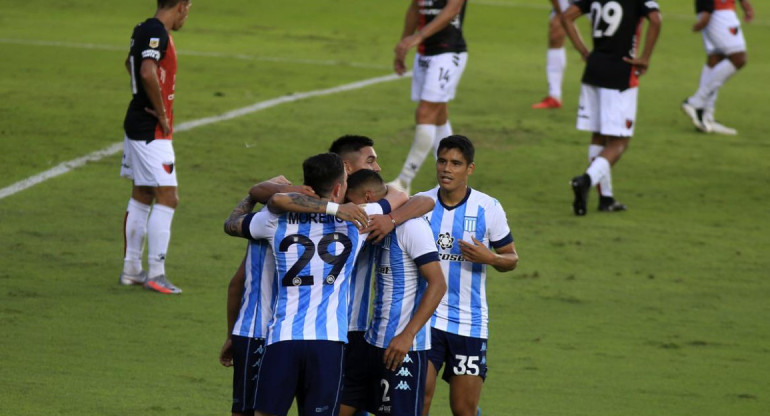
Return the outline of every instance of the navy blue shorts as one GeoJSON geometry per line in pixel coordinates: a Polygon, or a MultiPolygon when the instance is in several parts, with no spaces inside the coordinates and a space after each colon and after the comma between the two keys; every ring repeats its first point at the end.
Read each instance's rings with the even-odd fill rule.
{"type": "Polygon", "coordinates": [[[485,380],[487,372],[487,339],[466,337],[431,328],[431,349],[428,354],[428,358],[438,373],[444,364],[446,364],[442,377],[447,383],[454,375],[469,375],[478,376],[485,380]]]}
{"type": "Polygon", "coordinates": [[[370,383],[373,360],[371,353],[370,346],[364,339],[365,331],[353,331],[348,333],[348,343],[345,347],[345,355],[343,391],[341,397],[341,403],[356,409],[367,409],[374,391],[370,383]]]}
{"type": "Polygon", "coordinates": [[[386,369],[383,361],[385,349],[369,346],[374,352],[376,370],[372,373],[375,377],[373,381],[376,388],[373,405],[370,404],[369,411],[378,416],[421,416],[423,411],[427,368],[427,351],[409,351],[401,365],[396,371],[386,369]]]}
{"type": "Polygon", "coordinates": [[[336,416],[339,411],[339,402],[342,385],[344,344],[340,342],[321,340],[290,340],[270,344],[266,348],[258,378],[254,409],[265,413],[282,416],[287,414],[296,395],[299,416],[336,416]]]}
{"type": "Polygon", "coordinates": [[[253,410],[254,399],[256,390],[257,378],[264,350],[264,339],[258,339],[232,335],[232,342],[233,364],[233,391],[232,412],[237,413],[243,413],[247,411],[253,410]]]}

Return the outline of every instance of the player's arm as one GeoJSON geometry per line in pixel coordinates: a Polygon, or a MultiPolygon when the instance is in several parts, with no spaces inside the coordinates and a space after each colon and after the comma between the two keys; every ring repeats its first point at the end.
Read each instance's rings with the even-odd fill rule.
{"type": "Polygon", "coordinates": [[[744,14],[744,21],[748,23],[752,21],[754,17],[754,10],[749,0],[741,0],[740,3],[742,10],[743,8],[744,14]]]}
{"type": "Polygon", "coordinates": [[[647,14],[648,23],[649,22],[645,38],[645,44],[641,56],[634,58],[623,57],[623,60],[628,63],[634,66],[637,75],[642,75],[647,71],[652,53],[660,33],[662,25],[662,20],[660,12],[655,10],[647,14]]]}
{"type": "Polygon", "coordinates": [[[129,75],[131,75],[130,57],[130,52],[129,54],[126,58],[124,64],[129,75]]]}
{"type": "Polygon", "coordinates": [[[243,228],[244,221],[248,214],[252,212],[257,202],[249,195],[248,195],[236,205],[224,224],[224,232],[230,236],[247,238],[249,237],[245,232],[243,228]]]}
{"type": "Polygon", "coordinates": [[[152,104],[153,108],[145,108],[146,111],[156,117],[162,129],[164,135],[168,135],[170,131],[170,126],[168,117],[163,104],[160,83],[157,73],[158,67],[157,62],[153,59],[147,58],[142,60],[140,68],[140,78],[149,99],[152,104]]]}
{"type": "Polygon", "coordinates": [[[692,27],[692,31],[697,32],[703,30],[707,26],[710,21],[711,17],[711,13],[703,11],[703,12],[698,13],[698,20],[694,23],[692,27]]]}
{"type": "Polygon", "coordinates": [[[491,250],[474,236],[472,236],[472,242],[461,240],[459,241],[461,251],[465,260],[475,263],[490,265],[500,272],[505,272],[514,270],[518,263],[519,258],[516,252],[514,243],[512,242],[496,248],[494,251],[491,250]]]}
{"type": "Polygon", "coordinates": [[[438,306],[447,289],[446,283],[443,274],[436,252],[432,252],[435,260],[422,264],[419,268],[420,273],[426,280],[428,284],[426,289],[421,299],[417,309],[403,331],[393,338],[386,349],[384,355],[384,363],[386,367],[394,372],[402,362],[405,356],[410,349],[416,335],[426,324],[438,306]]]}
{"type": "Polygon", "coordinates": [[[410,4],[406,12],[404,26],[400,40],[395,49],[394,68],[395,72],[399,75],[403,75],[406,71],[405,59],[406,51],[400,56],[398,52],[398,47],[404,39],[414,34],[418,27],[419,23],[419,8],[416,0],[410,0],[410,4]]]}
{"type": "Polygon", "coordinates": [[[235,322],[239,313],[239,309],[244,290],[245,274],[245,263],[246,259],[245,256],[238,269],[231,279],[228,287],[227,300],[227,330],[225,342],[220,352],[219,360],[222,365],[228,367],[233,366],[232,339],[232,334],[235,322]]]}
{"type": "Polygon", "coordinates": [[[298,193],[279,193],[272,196],[268,202],[267,206],[270,211],[276,214],[280,214],[286,212],[311,213],[324,213],[335,216],[345,221],[350,221],[355,223],[361,228],[368,223],[368,216],[365,210],[359,206],[353,203],[339,204],[298,193]]]}
{"type": "MultiPolygon", "coordinates": [[[[465,0],[448,0],[445,6],[438,15],[420,30],[405,37],[404,36],[395,48],[396,60],[403,62],[408,51],[413,47],[418,45],[426,39],[445,28],[461,11],[465,0]]],[[[411,6],[416,8],[418,7],[414,1],[411,6]]],[[[417,15],[419,19],[419,9],[416,9],[417,15]]],[[[409,19],[409,13],[406,18],[409,19]]],[[[407,28],[405,26],[405,33],[407,28]]]]}
{"type": "Polygon", "coordinates": [[[421,217],[431,211],[435,205],[434,199],[424,195],[415,195],[408,200],[405,204],[395,209],[388,215],[371,215],[369,225],[362,231],[369,233],[369,239],[376,243],[381,241],[386,236],[397,226],[405,222],[410,219],[421,217]]]}
{"type": "Polygon", "coordinates": [[[561,13],[561,21],[567,35],[574,46],[584,60],[588,58],[590,51],[587,47],[580,34],[574,21],[583,14],[583,11],[578,7],[573,4],[561,13]]]}
{"type": "Polygon", "coordinates": [[[303,185],[293,186],[289,180],[282,175],[266,180],[255,185],[250,188],[249,193],[253,200],[266,205],[268,201],[274,194],[279,193],[295,192],[307,195],[311,197],[318,198],[317,196],[311,187],[303,185]]]}

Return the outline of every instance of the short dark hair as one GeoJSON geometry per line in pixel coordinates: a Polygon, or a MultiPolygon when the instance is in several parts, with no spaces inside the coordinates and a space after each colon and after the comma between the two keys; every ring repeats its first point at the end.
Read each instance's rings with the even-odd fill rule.
{"type": "Polygon", "coordinates": [[[359,151],[362,147],[373,146],[373,140],[368,137],[359,135],[344,135],[335,140],[329,148],[329,152],[335,153],[343,157],[348,153],[359,151]]]}
{"type": "Polygon", "coordinates": [[[452,149],[458,149],[463,155],[467,163],[470,164],[474,162],[475,149],[471,141],[466,136],[460,135],[451,135],[441,140],[438,147],[436,155],[445,150],[452,149]]]}
{"type": "Polygon", "coordinates": [[[334,186],[335,182],[340,182],[344,180],[344,166],[342,160],[337,154],[331,153],[322,153],[308,158],[303,162],[304,184],[311,187],[320,197],[329,197],[334,186]]]}
{"type": "Polygon", "coordinates": [[[366,186],[377,187],[384,186],[384,181],[378,173],[372,170],[366,169],[361,169],[348,176],[347,185],[348,189],[357,189],[366,186]]]}
{"type": "Polygon", "coordinates": [[[186,3],[190,1],[191,0],[157,0],[157,8],[160,9],[165,9],[175,7],[180,3],[186,3]]]}

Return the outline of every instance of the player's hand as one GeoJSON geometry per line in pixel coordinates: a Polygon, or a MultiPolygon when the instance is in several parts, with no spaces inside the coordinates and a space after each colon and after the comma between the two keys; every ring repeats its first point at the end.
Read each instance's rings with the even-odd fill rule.
{"type": "Polygon", "coordinates": [[[351,202],[343,204],[340,204],[337,211],[336,216],[337,217],[343,220],[352,222],[360,229],[364,228],[369,223],[369,218],[365,210],[360,206],[351,202]]]}
{"type": "Polygon", "coordinates": [[[749,23],[753,20],[754,16],[754,12],[753,8],[749,2],[747,1],[742,1],[741,4],[743,8],[744,12],[744,22],[749,23]]]}
{"type": "Polygon", "coordinates": [[[161,127],[164,136],[169,135],[171,130],[170,125],[168,118],[165,114],[160,118],[158,114],[153,108],[145,107],[145,111],[150,114],[154,116],[158,121],[161,127]]]}
{"type": "Polygon", "coordinates": [[[291,181],[286,178],[286,177],[282,175],[279,175],[275,177],[268,180],[268,182],[272,182],[281,185],[292,185],[291,181]]]}
{"type": "Polygon", "coordinates": [[[377,243],[381,242],[395,227],[389,216],[383,215],[373,215],[369,217],[369,222],[368,226],[360,231],[362,233],[370,233],[367,238],[370,242],[377,243]]]}
{"type": "Polygon", "coordinates": [[[403,332],[393,338],[384,353],[383,360],[385,367],[391,371],[397,370],[401,365],[413,342],[413,338],[403,332]]]}
{"type": "Polygon", "coordinates": [[[222,365],[226,367],[233,367],[232,339],[229,336],[225,342],[220,352],[219,356],[219,360],[222,365]]]}
{"type": "Polygon", "coordinates": [[[475,236],[472,236],[472,242],[468,242],[463,240],[459,240],[460,247],[463,257],[468,261],[481,264],[490,264],[494,258],[495,254],[480,241],[475,238],[475,236]]]}
{"type": "Polygon", "coordinates": [[[646,59],[638,58],[633,58],[623,57],[624,61],[632,65],[636,76],[641,76],[645,74],[648,68],[648,62],[646,59]]]}
{"type": "Polygon", "coordinates": [[[397,74],[402,75],[406,72],[406,68],[405,63],[406,55],[411,48],[419,45],[422,40],[422,34],[419,32],[403,38],[396,46],[394,50],[395,55],[394,64],[394,69],[397,74]]]}
{"type": "Polygon", "coordinates": [[[281,192],[286,193],[299,193],[311,197],[316,198],[320,198],[310,186],[302,185],[293,186],[289,185],[281,192]]]}
{"type": "Polygon", "coordinates": [[[396,58],[395,60],[394,58],[394,70],[399,76],[403,75],[406,71],[406,66],[404,61],[405,60],[396,58]]]}

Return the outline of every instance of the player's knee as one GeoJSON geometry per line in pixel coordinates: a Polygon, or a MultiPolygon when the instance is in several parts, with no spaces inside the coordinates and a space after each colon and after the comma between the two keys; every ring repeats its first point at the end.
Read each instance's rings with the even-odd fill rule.
{"type": "Polygon", "coordinates": [[[747,56],[745,52],[740,53],[736,54],[730,56],[730,59],[733,64],[736,68],[736,69],[740,69],[744,67],[747,63],[747,56]]]}

